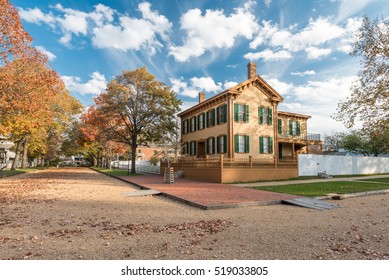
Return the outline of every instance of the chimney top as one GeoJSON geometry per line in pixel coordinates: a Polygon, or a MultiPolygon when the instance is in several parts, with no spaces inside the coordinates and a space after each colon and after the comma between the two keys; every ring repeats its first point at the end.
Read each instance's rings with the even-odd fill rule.
{"type": "Polygon", "coordinates": [[[250,79],[257,75],[256,70],[256,64],[253,62],[249,62],[247,66],[248,70],[248,79],[250,79]]]}
{"type": "Polygon", "coordinates": [[[199,92],[198,97],[199,99],[199,103],[201,103],[206,100],[206,94],[203,92],[199,92]]]}

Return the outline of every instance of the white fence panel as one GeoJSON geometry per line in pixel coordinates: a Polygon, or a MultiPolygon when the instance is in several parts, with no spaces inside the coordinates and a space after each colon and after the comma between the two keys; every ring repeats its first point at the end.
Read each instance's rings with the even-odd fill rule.
{"type": "Polygon", "coordinates": [[[320,172],[325,172],[330,175],[343,175],[366,174],[389,173],[389,157],[375,157],[353,156],[318,155],[306,154],[298,155],[298,160],[299,176],[316,176],[320,172]]]}

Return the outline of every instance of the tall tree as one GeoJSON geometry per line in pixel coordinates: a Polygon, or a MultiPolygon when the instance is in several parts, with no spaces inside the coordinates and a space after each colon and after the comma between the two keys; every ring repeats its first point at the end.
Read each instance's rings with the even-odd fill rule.
{"type": "Polygon", "coordinates": [[[389,129],[389,19],[377,20],[370,20],[366,15],[363,19],[363,23],[359,30],[358,37],[353,49],[351,55],[356,56],[362,56],[362,69],[359,74],[359,80],[355,82],[352,88],[351,96],[338,104],[337,112],[335,116],[335,119],[343,122],[348,128],[352,127],[357,119],[361,120],[363,123],[364,130],[374,130],[382,133],[389,129]]]}
{"type": "Polygon", "coordinates": [[[112,135],[118,141],[128,144],[131,148],[131,163],[132,161],[131,173],[135,173],[136,148],[140,145],[144,145],[160,142],[166,134],[173,131],[176,125],[175,116],[179,109],[181,102],[173,91],[168,86],[161,82],[157,81],[153,75],[147,72],[145,67],[130,71],[125,71],[108,84],[107,92],[100,95],[96,105],[96,109],[101,111],[106,121],[107,128],[112,135]]]}
{"type": "Polygon", "coordinates": [[[24,29],[21,23],[19,15],[17,9],[7,0],[0,0],[0,64],[5,63],[11,60],[15,57],[20,57],[32,50],[32,49],[29,45],[32,40],[30,36],[24,29]]]}

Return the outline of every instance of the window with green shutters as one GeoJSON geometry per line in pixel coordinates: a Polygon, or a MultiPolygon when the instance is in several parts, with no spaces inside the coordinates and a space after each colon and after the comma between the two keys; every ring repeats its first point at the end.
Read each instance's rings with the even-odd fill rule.
{"type": "Polygon", "coordinates": [[[211,137],[207,139],[206,153],[209,154],[215,154],[215,137],[211,137]]]}
{"type": "Polygon", "coordinates": [[[198,130],[201,130],[205,128],[205,113],[200,113],[202,114],[198,115],[198,130]]]}
{"type": "Polygon", "coordinates": [[[217,123],[218,125],[221,124],[226,123],[227,119],[227,104],[223,104],[223,105],[218,107],[216,110],[217,119],[217,123]]]}
{"type": "Polygon", "coordinates": [[[190,120],[190,132],[195,132],[197,127],[196,124],[197,119],[196,117],[192,117],[190,120]]]}
{"type": "Polygon", "coordinates": [[[250,151],[250,145],[249,136],[247,135],[236,135],[234,136],[235,144],[235,152],[238,153],[249,153],[250,151]]]}
{"type": "Polygon", "coordinates": [[[182,124],[182,132],[183,134],[187,134],[189,132],[188,119],[187,119],[183,121],[182,124]]]}
{"type": "Polygon", "coordinates": [[[265,124],[272,125],[273,115],[272,110],[273,112],[272,108],[258,107],[258,120],[259,124],[265,124]]]}
{"type": "Polygon", "coordinates": [[[300,129],[301,125],[299,121],[297,121],[289,120],[289,135],[296,136],[300,136],[301,132],[301,127],[300,129]]]}
{"type": "Polygon", "coordinates": [[[197,148],[196,145],[197,145],[196,141],[191,141],[190,144],[190,155],[192,156],[196,156],[197,153],[196,148],[197,148]]]}
{"type": "Polygon", "coordinates": [[[218,154],[227,153],[227,137],[226,135],[222,135],[217,137],[217,152],[218,154]]]}
{"type": "Polygon", "coordinates": [[[282,119],[278,119],[278,133],[281,134],[282,134],[282,119]]]}
{"type": "Polygon", "coordinates": [[[273,137],[259,137],[259,149],[261,154],[272,154],[273,152],[273,137]]]}
{"type": "Polygon", "coordinates": [[[215,126],[215,109],[212,109],[206,112],[206,125],[207,127],[211,127],[215,126]]]}
{"type": "Polygon", "coordinates": [[[248,123],[249,121],[249,106],[245,104],[241,104],[235,103],[234,106],[234,120],[237,122],[244,122],[248,123]]]}

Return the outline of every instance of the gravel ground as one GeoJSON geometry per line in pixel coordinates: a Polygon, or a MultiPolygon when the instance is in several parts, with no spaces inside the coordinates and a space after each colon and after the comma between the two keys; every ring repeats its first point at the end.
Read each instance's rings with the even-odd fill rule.
{"type": "Polygon", "coordinates": [[[138,190],[125,183],[88,169],[80,168],[54,168],[0,180],[0,259],[63,259],[266,259],[389,259],[389,195],[379,195],[341,200],[336,202],[343,208],[326,211],[319,211],[288,205],[274,205],[203,211],[159,196],[139,197],[125,197],[124,193],[138,190]]]}

